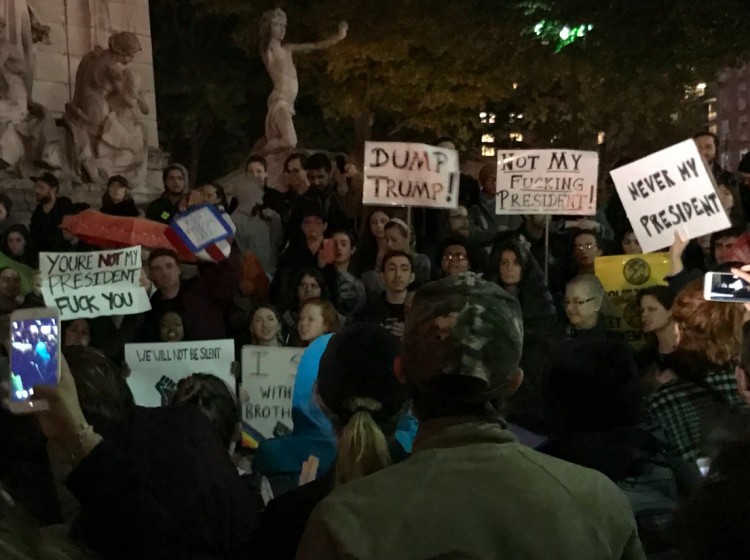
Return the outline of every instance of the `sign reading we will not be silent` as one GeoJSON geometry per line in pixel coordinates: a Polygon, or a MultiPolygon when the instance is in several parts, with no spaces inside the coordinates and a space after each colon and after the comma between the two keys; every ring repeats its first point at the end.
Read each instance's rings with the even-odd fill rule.
{"type": "Polygon", "coordinates": [[[145,289],[140,286],[141,260],[141,246],[123,249],[75,253],[40,253],[41,290],[46,305],[59,308],[61,320],[69,320],[79,318],[91,318],[100,316],[136,314],[150,310],[151,306],[145,289]]]}
{"type": "Polygon", "coordinates": [[[720,202],[711,172],[704,163],[693,140],[687,140],[650,155],[642,159],[611,171],[611,175],[630,222],[644,252],[651,252],[673,245],[675,230],[684,239],[691,239],[731,227],[730,221],[720,202]]]}
{"type": "Polygon", "coordinates": [[[498,152],[497,167],[497,188],[496,213],[502,215],[521,214],[595,215],[596,210],[596,197],[598,174],[598,154],[594,152],[561,149],[555,150],[519,150],[498,152]]]}
{"type": "Polygon", "coordinates": [[[251,346],[243,346],[242,351],[242,391],[248,395],[248,401],[243,404],[242,424],[243,444],[247,447],[256,447],[264,440],[285,435],[293,429],[292,414],[292,400],[297,369],[304,349],[294,348],[251,346]]]}
{"type": "Polygon", "coordinates": [[[458,194],[460,174],[458,154],[455,150],[436,147],[423,144],[388,142],[366,142],[365,147],[363,197],[363,203],[373,205],[389,205],[454,209],[458,207],[458,194]]]}
{"type": "Polygon", "coordinates": [[[125,344],[125,359],[130,371],[127,381],[136,403],[141,406],[156,407],[166,405],[177,387],[179,381],[195,373],[211,373],[226,383],[231,393],[235,393],[235,380],[231,370],[234,359],[234,341],[230,339],[179,342],[131,344],[125,344]]]}

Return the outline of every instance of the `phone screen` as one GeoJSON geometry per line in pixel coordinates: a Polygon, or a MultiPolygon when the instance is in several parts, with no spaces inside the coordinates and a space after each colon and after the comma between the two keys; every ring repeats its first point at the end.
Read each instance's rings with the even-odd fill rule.
{"type": "Polygon", "coordinates": [[[719,273],[715,272],[706,274],[710,277],[710,281],[706,281],[704,295],[707,300],[714,301],[737,302],[750,302],[750,284],[740,278],[729,273],[719,273]]]}
{"type": "Polygon", "coordinates": [[[52,317],[12,321],[11,326],[11,385],[10,398],[11,402],[24,402],[34,395],[34,385],[57,385],[59,336],[59,327],[58,320],[52,317]]]}

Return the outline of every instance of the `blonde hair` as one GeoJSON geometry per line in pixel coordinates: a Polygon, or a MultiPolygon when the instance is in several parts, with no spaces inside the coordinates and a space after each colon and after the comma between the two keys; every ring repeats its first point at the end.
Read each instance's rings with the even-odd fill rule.
{"type": "Polygon", "coordinates": [[[347,411],[352,413],[348,421],[341,429],[339,435],[339,446],[335,469],[336,477],[336,485],[344,484],[376,472],[390,465],[392,461],[386,438],[380,427],[374,419],[372,414],[382,408],[382,404],[371,398],[351,397],[344,405],[347,411]]]}

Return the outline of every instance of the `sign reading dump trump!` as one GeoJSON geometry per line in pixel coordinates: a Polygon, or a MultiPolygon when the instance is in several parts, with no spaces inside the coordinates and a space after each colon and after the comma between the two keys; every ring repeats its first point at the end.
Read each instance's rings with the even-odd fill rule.
{"type": "Polygon", "coordinates": [[[458,194],[460,171],[457,151],[450,149],[440,148],[422,144],[387,142],[367,142],[365,146],[363,197],[363,204],[424,207],[454,209],[458,207],[458,194]]]}
{"type": "Polygon", "coordinates": [[[720,202],[711,173],[705,165],[693,140],[688,140],[650,155],[642,159],[611,171],[616,188],[643,251],[652,252],[669,246],[673,243],[675,230],[684,239],[691,239],[730,227],[730,222],[720,202]]]}
{"type": "Polygon", "coordinates": [[[598,172],[598,154],[594,152],[558,149],[556,150],[511,150],[498,152],[497,169],[497,192],[496,213],[501,215],[510,214],[527,214],[594,215],[596,211],[596,199],[598,172]]]}

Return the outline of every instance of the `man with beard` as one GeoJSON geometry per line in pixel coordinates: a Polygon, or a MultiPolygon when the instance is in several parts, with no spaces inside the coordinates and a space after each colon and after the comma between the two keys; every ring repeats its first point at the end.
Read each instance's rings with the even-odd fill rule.
{"type": "Polygon", "coordinates": [[[164,192],[159,198],[150,203],[146,210],[145,214],[145,218],[167,224],[168,224],[178,211],[178,205],[186,189],[187,179],[181,165],[169,165],[163,172],[163,178],[164,192]]]}
{"type": "Polygon", "coordinates": [[[34,189],[35,198],[38,204],[31,217],[30,226],[30,238],[35,249],[41,252],[48,251],[65,251],[66,244],[59,226],[64,216],[75,213],[73,203],[68,197],[58,197],[60,184],[58,179],[50,173],[45,173],[39,177],[32,178],[35,184],[34,189]]]}

